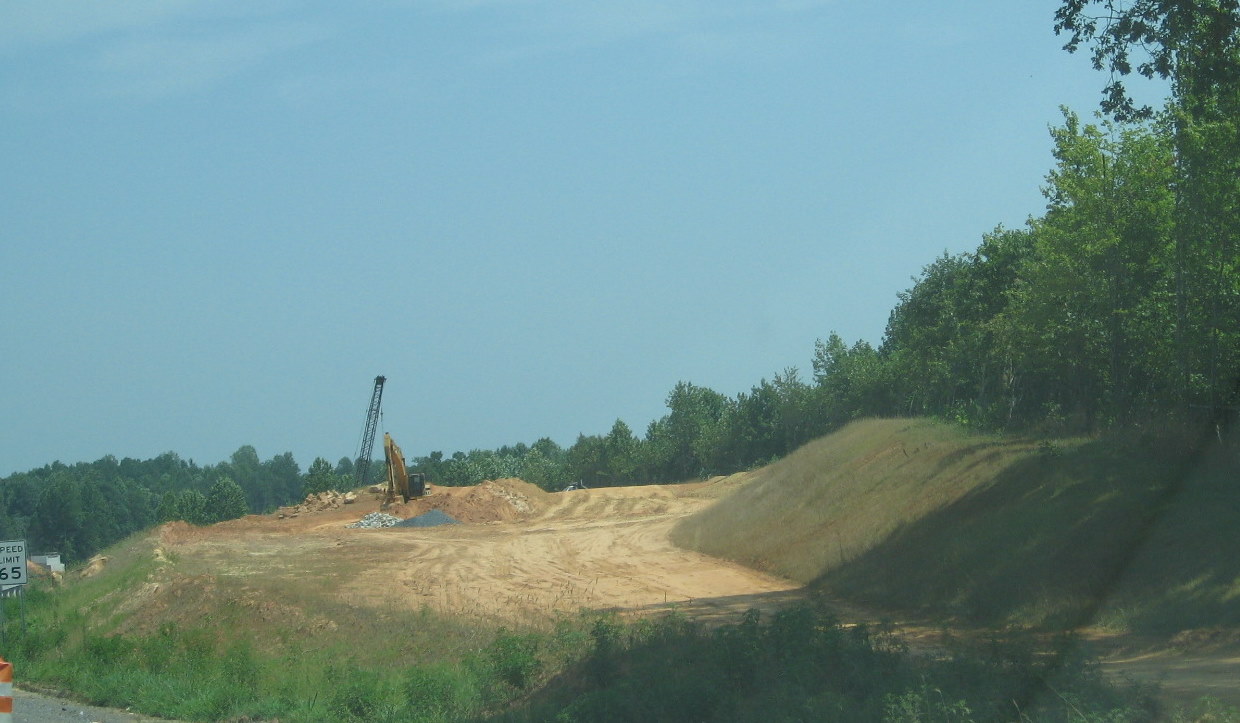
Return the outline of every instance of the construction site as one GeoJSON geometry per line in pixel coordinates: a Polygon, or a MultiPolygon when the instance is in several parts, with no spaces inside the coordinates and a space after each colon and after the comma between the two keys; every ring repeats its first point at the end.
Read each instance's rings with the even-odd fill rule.
{"type": "Polygon", "coordinates": [[[366,492],[346,504],[344,495],[322,494],[270,515],[248,517],[200,529],[184,523],[168,523],[159,530],[156,558],[176,558],[175,578],[153,577],[131,604],[159,604],[160,598],[176,597],[187,581],[207,577],[254,582],[260,587],[296,589],[312,579],[317,588],[353,605],[414,611],[427,607],[439,612],[511,624],[541,625],[584,609],[636,612],[674,605],[741,612],[769,596],[772,603],[800,587],[797,583],[673,545],[667,534],[677,521],[711,504],[727,482],[723,481],[671,488],[639,487],[548,493],[517,479],[489,481],[470,488],[435,488],[423,498],[385,506],[382,492],[366,492]],[[349,528],[357,521],[380,510],[395,517],[412,520],[435,510],[461,523],[424,527],[349,528]]]}
{"type": "MultiPolygon", "coordinates": [[[[390,432],[383,435],[384,479],[361,479],[354,489],[317,491],[295,505],[206,526],[173,521],[136,536],[65,575],[55,615],[79,618],[87,651],[91,634],[145,641],[171,640],[171,631],[192,631],[185,644],[223,651],[250,644],[278,661],[311,655],[376,670],[459,664],[519,639],[505,631],[534,631],[551,639],[603,618],[635,623],[678,618],[709,629],[743,620],[775,620],[788,609],[808,604],[847,627],[878,626],[896,636],[898,648],[934,660],[963,644],[985,649],[998,629],[1047,646],[1067,632],[1111,680],[1155,685],[1167,707],[1208,698],[1238,705],[1235,682],[1240,636],[1224,623],[1235,610],[1229,579],[1203,577],[1173,551],[1188,530],[1222,540],[1229,523],[1214,502],[1229,481],[1203,468],[1173,505],[1163,502],[1172,480],[1131,450],[1063,440],[1053,456],[1032,440],[973,437],[948,424],[924,419],[871,420],[853,423],[772,464],[737,474],[668,485],[621,486],[551,492],[514,477],[460,487],[440,486],[410,470],[390,432]]],[[[369,445],[377,443],[383,378],[378,376],[366,417],[357,469],[369,470],[369,445]]],[[[315,679],[277,680],[271,687],[302,686],[292,706],[316,721],[315,679]]],[[[1197,557],[1205,570],[1224,565],[1203,550],[1197,557]]]]}
{"type": "MultiPolygon", "coordinates": [[[[716,615],[784,604],[801,586],[793,581],[674,545],[669,537],[672,526],[738,488],[744,475],[681,485],[573,489],[552,493],[518,479],[488,480],[471,487],[441,487],[408,470],[403,453],[389,432],[383,434],[385,480],[368,480],[372,448],[377,443],[385,377],[377,376],[367,409],[356,466],[360,472],[356,490],[312,492],[299,504],[206,527],[173,521],[158,529],[153,557],[163,563],[125,607],[150,606],[176,616],[196,614],[176,601],[185,597],[185,587],[216,579],[210,590],[231,590],[243,600],[271,600],[259,591],[300,589],[312,580],[316,590],[352,604],[380,609],[429,610],[494,623],[538,626],[585,609],[633,614],[677,607],[716,615]]],[[[306,622],[310,626],[331,624],[325,620],[306,622]]],[[[198,601],[210,605],[210,594],[198,601]]]]}

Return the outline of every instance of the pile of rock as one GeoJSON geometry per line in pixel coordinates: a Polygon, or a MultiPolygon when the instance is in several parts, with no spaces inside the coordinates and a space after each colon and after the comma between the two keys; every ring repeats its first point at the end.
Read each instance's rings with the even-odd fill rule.
{"type": "Polygon", "coordinates": [[[375,529],[390,527],[402,522],[401,518],[381,512],[373,512],[365,515],[357,522],[346,525],[347,528],[375,529]]]}
{"type": "Polygon", "coordinates": [[[533,509],[528,498],[523,494],[515,490],[505,486],[498,481],[487,480],[482,483],[480,487],[495,496],[505,500],[511,504],[517,513],[524,515],[530,513],[533,509]]]}
{"type": "Polygon", "coordinates": [[[351,491],[343,493],[332,490],[308,494],[304,501],[295,506],[280,508],[277,513],[278,518],[295,517],[302,514],[318,512],[335,509],[343,505],[356,503],[358,493],[351,491]]]}
{"type": "Polygon", "coordinates": [[[433,509],[423,514],[398,522],[396,526],[407,527],[430,527],[448,524],[459,524],[458,520],[438,509],[433,509]]]}

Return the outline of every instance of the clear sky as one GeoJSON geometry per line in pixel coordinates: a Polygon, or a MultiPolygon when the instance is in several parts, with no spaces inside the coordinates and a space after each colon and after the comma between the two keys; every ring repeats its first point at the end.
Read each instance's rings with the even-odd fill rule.
{"type": "Polygon", "coordinates": [[[1064,103],[1088,116],[1106,80],[1052,33],[1054,0],[872,3],[831,0],[395,0],[358,3],[269,0],[42,0],[0,3],[0,476],[50,463],[177,453],[200,464],[217,463],[247,443],[264,459],[291,450],[304,470],[317,455],[334,461],[355,452],[375,374],[387,375],[383,425],[410,455],[487,448],[549,436],[567,447],[581,433],[605,433],[619,417],[641,435],[679,379],[734,395],[792,365],[808,377],[814,341],[832,332],[878,344],[897,293],[939,253],[972,250],[995,225],[1019,226],[1045,208],[1039,188],[1052,162],[1048,132],[1064,103]]]}

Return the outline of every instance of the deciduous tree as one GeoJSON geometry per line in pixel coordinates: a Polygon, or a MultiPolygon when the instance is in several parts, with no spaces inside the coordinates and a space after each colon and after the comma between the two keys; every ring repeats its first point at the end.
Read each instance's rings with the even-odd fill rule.
{"type": "Polygon", "coordinates": [[[212,522],[217,522],[239,518],[249,513],[244,492],[238,484],[228,476],[223,476],[213,483],[206,496],[206,517],[212,522]]]}

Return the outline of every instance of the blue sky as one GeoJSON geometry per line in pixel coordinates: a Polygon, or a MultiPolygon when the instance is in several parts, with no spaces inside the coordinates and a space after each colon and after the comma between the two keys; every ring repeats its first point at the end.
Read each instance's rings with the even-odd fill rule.
{"type": "Polygon", "coordinates": [[[971,250],[994,225],[1018,226],[1045,207],[1038,188],[1052,161],[1047,130],[1062,104],[1090,114],[1105,81],[1083,55],[1069,56],[1051,30],[1056,2],[845,3],[833,0],[597,0],[391,0],[366,3],[178,0],[42,1],[0,3],[0,476],[50,463],[175,453],[211,464],[252,443],[263,459],[291,450],[300,464],[354,454],[375,374],[387,375],[383,425],[412,456],[552,438],[565,445],[623,419],[640,435],[679,379],[733,395],[791,365],[808,375],[814,340],[832,332],[878,344],[897,293],[939,253],[971,250]]]}

